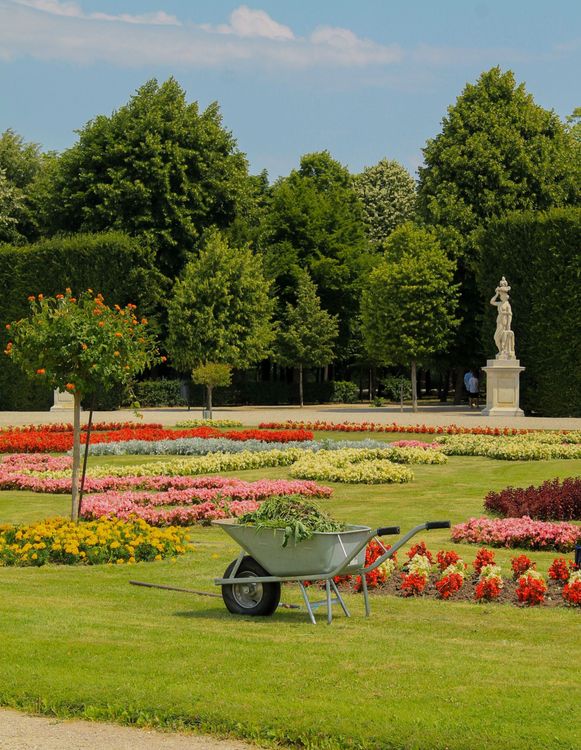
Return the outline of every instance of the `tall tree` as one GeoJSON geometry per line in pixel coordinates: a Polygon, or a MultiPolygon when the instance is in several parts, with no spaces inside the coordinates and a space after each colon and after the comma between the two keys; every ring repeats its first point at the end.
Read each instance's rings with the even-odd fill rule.
{"type": "MultiPolygon", "coordinates": [[[[581,194],[580,190],[578,149],[574,150],[572,137],[555,113],[538,106],[522,84],[517,84],[511,71],[503,72],[497,67],[483,73],[475,84],[468,84],[443,120],[441,133],[427,142],[424,152],[425,166],[419,169],[418,211],[425,222],[435,228],[448,254],[458,260],[457,280],[461,285],[462,324],[451,352],[454,364],[463,366],[457,370],[460,385],[463,370],[486,355],[481,346],[481,317],[484,304],[477,289],[475,273],[479,255],[477,233],[492,219],[518,209],[543,209],[577,203],[581,194]]],[[[456,388],[456,397],[460,396],[461,388],[456,388]]]]}
{"type": "Polygon", "coordinates": [[[4,184],[2,191],[4,195],[9,192],[11,196],[11,206],[9,226],[0,227],[0,241],[21,244],[36,239],[40,232],[40,226],[38,206],[38,194],[44,171],[53,155],[49,154],[42,154],[38,144],[24,142],[23,138],[10,128],[0,134],[0,167],[1,179],[4,184]]]}
{"type": "Polygon", "coordinates": [[[261,258],[253,254],[248,247],[232,248],[218,230],[210,230],[199,256],[188,261],[180,278],[175,282],[168,306],[168,331],[167,347],[175,367],[182,372],[189,373],[201,364],[222,363],[237,368],[246,368],[267,357],[274,335],[272,323],[273,302],[269,295],[269,284],[263,276],[261,258]]]}
{"type": "Polygon", "coordinates": [[[400,225],[413,219],[415,210],[416,196],[416,185],[414,179],[404,167],[395,160],[383,159],[373,166],[365,168],[362,173],[355,177],[354,185],[363,207],[363,214],[368,236],[373,243],[380,244],[400,225]]]}
{"type": "Polygon", "coordinates": [[[443,120],[442,132],[435,138],[428,141],[424,150],[425,166],[420,168],[418,205],[423,218],[431,224],[449,230],[460,253],[473,248],[473,232],[490,220],[512,210],[525,209],[539,210],[577,203],[581,196],[581,188],[578,182],[579,164],[571,159],[572,139],[566,128],[555,113],[538,106],[522,84],[517,84],[511,71],[503,72],[496,67],[481,75],[476,84],[468,84],[443,120]]]}
{"type": "Polygon", "coordinates": [[[303,372],[305,367],[324,366],[331,362],[334,354],[334,346],[338,333],[337,318],[321,308],[316,286],[307,272],[302,272],[299,277],[296,304],[287,303],[286,313],[278,334],[276,344],[276,357],[281,364],[299,368],[299,401],[301,408],[304,404],[303,383],[303,372]]]}
{"type": "Polygon", "coordinates": [[[284,305],[295,297],[300,269],[307,270],[315,283],[324,308],[338,317],[340,328],[338,352],[342,358],[349,341],[350,329],[360,294],[362,275],[371,265],[362,212],[362,207],[353,187],[352,178],[348,170],[324,151],[303,156],[298,170],[293,170],[290,175],[277,181],[272,188],[269,208],[261,241],[267,273],[273,278],[280,303],[279,315],[284,314],[284,305]]]}
{"type": "Polygon", "coordinates": [[[453,283],[454,263],[448,259],[434,234],[423,228],[408,223],[397,229],[388,239],[385,246],[385,259],[370,274],[361,300],[362,328],[366,349],[373,360],[384,365],[411,365],[413,411],[417,411],[417,363],[447,348],[458,321],[455,316],[459,288],[453,283]]]}
{"type": "Polygon", "coordinates": [[[236,216],[240,201],[246,195],[247,164],[244,155],[238,151],[233,136],[223,127],[218,105],[214,103],[201,113],[197,103],[187,103],[184,91],[171,77],[163,85],[151,79],[123,106],[109,117],[102,115],[89,122],[80,132],[77,144],[63,153],[55,183],[56,198],[52,217],[53,229],[65,231],[119,229],[145,240],[157,253],[160,270],[170,277],[177,275],[182,267],[188,250],[193,249],[203,230],[210,226],[227,227],[236,216]]]}

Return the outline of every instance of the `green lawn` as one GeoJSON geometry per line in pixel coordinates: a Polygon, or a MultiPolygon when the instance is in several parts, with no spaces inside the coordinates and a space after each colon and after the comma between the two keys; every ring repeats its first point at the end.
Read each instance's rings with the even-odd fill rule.
{"type": "MultiPolygon", "coordinates": [[[[322,621],[313,628],[302,611],[282,610],[266,620],[231,616],[218,599],[130,587],[130,578],[214,591],[211,581],[237,555],[237,547],[219,530],[197,527],[191,532],[195,550],[175,562],[144,563],[130,567],[0,569],[0,703],[51,713],[226,733],[299,747],[452,750],[486,748],[518,750],[579,748],[581,622],[578,609],[536,609],[372,596],[372,618],[364,619],[361,596],[347,597],[353,616],[349,621],[338,614],[329,628],[322,621]]],[[[395,486],[335,486],[335,496],[325,503],[338,518],[373,525],[401,524],[403,530],[421,521],[448,518],[454,523],[482,513],[482,498],[489,489],[538,483],[548,478],[581,475],[581,461],[506,462],[456,456],[445,466],[414,466],[415,483],[395,486]]],[[[68,511],[68,497],[4,492],[0,494],[0,522],[31,520],[68,511]]],[[[471,563],[477,549],[449,543],[447,531],[435,531],[423,536],[432,550],[454,547],[471,563]]],[[[244,479],[287,477],[286,468],[239,473],[244,479]]],[[[544,572],[555,554],[532,554],[544,572]]],[[[136,462],[136,458],[92,458],[92,463],[136,462]]],[[[296,587],[284,590],[283,600],[299,603],[296,587]]],[[[499,551],[496,557],[506,566],[514,551],[499,551]]]]}

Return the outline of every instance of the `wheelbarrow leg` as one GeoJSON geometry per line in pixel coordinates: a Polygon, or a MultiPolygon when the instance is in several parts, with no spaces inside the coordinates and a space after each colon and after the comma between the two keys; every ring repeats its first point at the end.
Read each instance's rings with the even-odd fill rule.
{"type": "Polygon", "coordinates": [[[326,596],[327,612],[327,624],[331,624],[332,620],[332,612],[331,591],[330,580],[327,578],[325,581],[326,596]]]}
{"type": "Polygon", "coordinates": [[[350,617],[350,613],[347,608],[343,599],[339,592],[334,580],[331,578],[330,582],[336,596],[338,602],[343,610],[344,614],[348,617],[350,617]]]}
{"type": "Polygon", "coordinates": [[[361,576],[362,586],[364,598],[365,609],[365,613],[366,617],[370,617],[370,610],[368,590],[366,578],[366,574],[362,571],[361,576]]]}
{"type": "Polygon", "coordinates": [[[299,584],[305,605],[309,615],[310,621],[311,619],[312,624],[316,625],[316,621],[305,587],[303,583],[299,581],[299,584]]]}

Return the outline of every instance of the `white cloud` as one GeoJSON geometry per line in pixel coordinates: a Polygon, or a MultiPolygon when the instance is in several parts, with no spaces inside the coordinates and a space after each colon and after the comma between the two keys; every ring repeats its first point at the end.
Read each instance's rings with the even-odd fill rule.
{"type": "Polygon", "coordinates": [[[78,2],[61,2],[57,0],[13,0],[14,4],[30,8],[37,11],[41,11],[52,15],[89,20],[111,21],[135,24],[156,25],[181,25],[177,18],[162,11],[138,15],[124,13],[116,15],[97,12],[85,14],[78,2]]]}
{"type": "MultiPolygon", "coordinates": [[[[240,37],[256,37],[277,40],[292,40],[296,38],[291,28],[277,22],[268,15],[265,11],[259,10],[253,10],[243,5],[231,12],[230,23],[216,26],[216,32],[226,34],[233,34],[240,37]]],[[[212,27],[204,27],[210,30],[212,27]]]]}

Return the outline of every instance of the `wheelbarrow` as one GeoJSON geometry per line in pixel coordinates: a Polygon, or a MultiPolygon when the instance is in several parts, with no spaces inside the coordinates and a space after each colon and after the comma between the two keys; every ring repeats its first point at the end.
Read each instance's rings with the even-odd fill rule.
{"type": "Polygon", "coordinates": [[[388,549],[382,545],[384,553],[369,565],[365,566],[366,546],[372,539],[400,533],[400,527],[394,526],[373,529],[367,526],[349,525],[341,532],[317,532],[309,539],[295,543],[291,540],[283,547],[284,529],[238,524],[236,519],[226,519],[211,522],[222,529],[243,548],[237,559],[228,566],[223,577],[214,579],[215,584],[221,586],[222,597],[226,607],[233,614],[257,616],[271,616],[279,606],[282,582],[298,582],[311,623],[316,624],[314,612],[318,607],[326,607],[328,624],[332,623],[332,604],[339,604],[346,617],[350,614],[334,580],[335,576],[361,575],[366,617],[370,615],[370,608],[366,574],[380,566],[415,535],[422,531],[450,527],[450,521],[425,522],[414,527],[388,549]],[[323,602],[310,602],[305,583],[324,580],[326,597],[323,602]]]}

